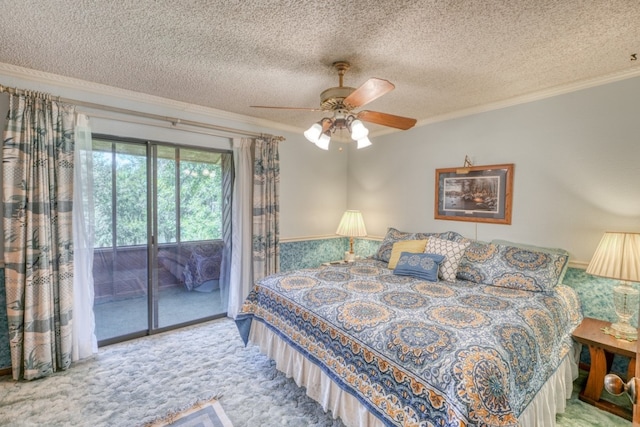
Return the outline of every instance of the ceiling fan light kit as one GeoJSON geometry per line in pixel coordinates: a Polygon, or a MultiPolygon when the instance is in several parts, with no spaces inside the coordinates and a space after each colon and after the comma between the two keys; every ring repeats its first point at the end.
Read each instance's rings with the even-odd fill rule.
{"type": "Polygon", "coordinates": [[[371,145],[373,145],[372,144],[368,137],[364,136],[366,137],[360,138],[362,139],[357,140],[357,149],[365,148],[371,145]]]}
{"type": "Polygon", "coordinates": [[[313,143],[317,143],[317,142],[322,134],[322,126],[320,122],[316,123],[314,123],[311,127],[304,132],[304,135],[306,139],[313,143]]]}
{"type": "Polygon", "coordinates": [[[351,134],[352,138],[356,141],[368,136],[369,131],[365,127],[361,121],[357,119],[354,119],[351,123],[351,134]]]}
{"type": "MultiPolygon", "coordinates": [[[[368,137],[369,131],[364,125],[363,121],[404,130],[410,129],[417,123],[415,119],[378,112],[365,110],[356,113],[352,111],[393,90],[395,86],[387,80],[372,77],[356,89],[343,86],[343,78],[345,73],[351,65],[344,61],[339,61],[332,64],[339,74],[339,86],[324,90],[321,94],[320,111],[328,111],[333,112],[332,117],[325,117],[312,125],[304,133],[305,138],[321,149],[328,150],[332,134],[338,130],[345,129],[350,133],[352,139],[357,142],[357,150],[372,145],[368,137]]],[[[318,108],[275,107],[253,106],[258,108],[292,109],[318,111],[318,108]]]]}
{"type": "Polygon", "coordinates": [[[308,129],[304,132],[304,136],[311,142],[320,148],[328,150],[331,137],[331,134],[340,129],[346,129],[350,132],[352,140],[357,141],[357,149],[368,147],[372,144],[368,138],[369,131],[360,120],[358,120],[355,116],[350,114],[345,117],[343,111],[337,111],[333,118],[326,117],[315,123],[308,129]]]}
{"type": "Polygon", "coordinates": [[[324,150],[328,150],[329,148],[330,140],[330,136],[328,132],[322,133],[315,143],[317,147],[322,149],[324,150]]]}

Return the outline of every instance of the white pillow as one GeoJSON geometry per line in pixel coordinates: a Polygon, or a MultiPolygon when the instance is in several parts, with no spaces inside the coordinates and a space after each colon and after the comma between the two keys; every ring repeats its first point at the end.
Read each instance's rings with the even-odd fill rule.
{"type": "Polygon", "coordinates": [[[452,282],[456,280],[456,277],[458,266],[464,254],[469,242],[460,243],[452,241],[435,238],[429,238],[425,248],[425,253],[431,253],[445,256],[445,260],[441,263],[439,271],[439,277],[444,280],[452,282]]]}

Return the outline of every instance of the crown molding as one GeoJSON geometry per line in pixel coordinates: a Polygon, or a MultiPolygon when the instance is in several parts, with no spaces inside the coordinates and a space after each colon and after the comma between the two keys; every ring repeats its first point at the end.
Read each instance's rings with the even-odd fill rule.
{"type": "MultiPolygon", "coordinates": [[[[458,118],[491,111],[536,101],[581,90],[603,85],[640,76],[640,66],[635,68],[621,71],[594,78],[557,86],[504,100],[494,102],[435,116],[430,118],[418,121],[415,127],[423,126],[435,123],[458,118]]],[[[396,132],[398,130],[392,129],[386,129],[376,132],[371,136],[380,136],[396,132]]]]}
{"type": "MultiPolygon", "coordinates": [[[[303,131],[299,127],[287,125],[280,123],[203,106],[169,99],[97,83],[0,62],[0,74],[32,81],[36,83],[54,85],[72,89],[79,89],[97,95],[117,98],[177,110],[186,113],[199,114],[215,120],[225,120],[242,123],[251,126],[262,127],[295,133],[303,131]]],[[[439,115],[418,121],[416,127],[491,111],[536,101],[581,90],[640,76],[640,66],[594,78],[557,86],[528,94],[439,115]]],[[[395,129],[389,128],[374,132],[369,136],[374,137],[399,132],[395,129]]],[[[344,142],[350,142],[347,138],[344,142]]]]}
{"type": "Polygon", "coordinates": [[[197,114],[205,116],[213,120],[220,120],[238,122],[243,124],[297,133],[301,130],[296,127],[253,117],[229,112],[212,108],[133,91],[84,80],[27,68],[0,62],[0,74],[31,81],[35,83],[57,86],[75,90],[81,90],[96,95],[127,100],[146,104],[158,107],[173,109],[185,113],[197,114]]]}

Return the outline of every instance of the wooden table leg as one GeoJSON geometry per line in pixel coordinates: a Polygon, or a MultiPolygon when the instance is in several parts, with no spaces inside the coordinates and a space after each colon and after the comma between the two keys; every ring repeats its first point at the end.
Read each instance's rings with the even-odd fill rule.
{"type": "Polygon", "coordinates": [[[586,384],[580,395],[580,399],[589,403],[594,404],[600,400],[600,397],[604,387],[604,378],[611,364],[613,355],[608,356],[603,349],[593,346],[589,346],[591,364],[586,384]]]}
{"type": "MultiPolygon", "coordinates": [[[[589,374],[584,388],[579,395],[579,399],[585,402],[629,420],[632,420],[632,415],[625,409],[605,400],[600,400],[601,395],[604,388],[604,377],[610,371],[614,354],[605,352],[603,349],[593,346],[589,346],[589,350],[591,359],[591,364],[589,374]]],[[[631,373],[631,366],[627,372],[631,373]]]]}

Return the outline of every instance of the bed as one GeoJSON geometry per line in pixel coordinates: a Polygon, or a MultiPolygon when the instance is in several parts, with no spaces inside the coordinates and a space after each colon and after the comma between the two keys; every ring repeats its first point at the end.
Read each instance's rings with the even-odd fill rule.
{"type": "Polygon", "coordinates": [[[224,240],[187,242],[178,244],[164,244],[158,252],[158,263],[173,275],[173,279],[184,286],[185,290],[190,291],[210,292],[219,288],[219,282],[224,244],[224,240]]]}
{"type": "Polygon", "coordinates": [[[561,284],[568,260],[567,252],[517,245],[509,242],[487,243],[471,241],[455,233],[406,233],[390,228],[375,257],[346,264],[278,273],[257,281],[235,322],[245,343],[252,342],[277,363],[278,369],[293,377],[298,385],[306,387],[309,395],[349,426],[516,426],[555,425],[555,413],[563,411],[577,373],[576,354],[570,332],[583,320],[578,297],[572,289],[561,284]]]}

